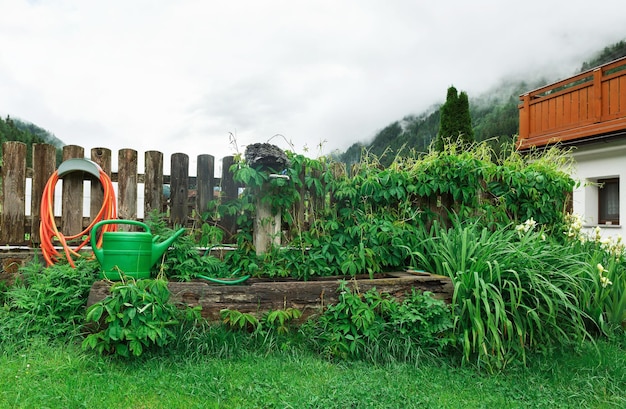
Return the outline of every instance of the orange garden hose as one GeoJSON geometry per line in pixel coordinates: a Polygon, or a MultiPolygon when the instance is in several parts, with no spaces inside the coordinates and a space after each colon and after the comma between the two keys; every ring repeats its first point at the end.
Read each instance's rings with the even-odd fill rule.
{"type": "MultiPolygon", "coordinates": [[[[62,248],[66,258],[71,266],[75,268],[74,257],[80,257],[78,251],[90,242],[90,231],[95,224],[100,221],[106,219],[116,219],[116,203],[114,190],[112,182],[108,175],[95,163],[89,161],[94,168],[93,175],[98,174],[104,191],[102,207],[86,229],[74,235],[66,236],[61,233],[56,225],[54,214],[54,193],[56,184],[59,178],[59,170],[55,171],[49,179],[44,189],[42,197],[40,215],[41,213],[40,233],[42,254],[48,266],[52,265],[58,261],[60,253],[54,246],[53,242],[54,238],[62,248]],[[71,248],[68,242],[78,239],[84,239],[78,246],[71,248]]],[[[103,227],[100,231],[100,235],[97,244],[101,246],[102,234],[107,231],[113,231],[117,228],[115,224],[110,224],[103,227]]],[[[67,170],[79,170],[84,171],[84,169],[79,168],[67,170]]]]}

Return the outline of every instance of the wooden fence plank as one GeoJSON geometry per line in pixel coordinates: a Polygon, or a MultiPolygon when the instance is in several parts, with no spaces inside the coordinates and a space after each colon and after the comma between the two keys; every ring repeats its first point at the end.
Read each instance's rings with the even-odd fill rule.
{"type": "Polygon", "coordinates": [[[198,213],[200,217],[207,211],[209,202],[213,200],[214,180],[214,156],[205,154],[197,156],[197,184],[196,207],[198,213]]]}
{"type": "MultiPolygon", "coordinates": [[[[137,220],[137,151],[132,149],[121,149],[118,155],[118,218],[122,219],[137,220]]],[[[134,226],[120,225],[118,228],[123,231],[129,231],[136,230],[134,226]]]]}
{"type": "Polygon", "coordinates": [[[576,123],[580,121],[580,96],[579,92],[574,92],[570,95],[572,96],[571,104],[572,108],[571,113],[572,111],[572,123],[576,123]]]}
{"type": "Polygon", "coordinates": [[[171,158],[170,201],[170,223],[174,226],[183,226],[187,224],[188,214],[188,189],[189,156],[183,153],[174,153],[171,158]]]}
{"type": "Polygon", "coordinates": [[[569,94],[565,94],[564,97],[564,101],[563,114],[564,120],[562,125],[566,125],[572,122],[572,95],[571,93],[569,94]]]}
{"type": "Polygon", "coordinates": [[[626,78],[622,77],[620,77],[618,81],[619,81],[619,99],[618,108],[619,106],[617,113],[622,114],[626,113],[626,78]]]}
{"type": "MultiPolygon", "coordinates": [[[[91,178],[92,181],[90,191],[90,218],[94,218],[98,213],[102,207],[104,199],[104,190],[99,179],[91,178]]],[[[110,149],[101,147],[91,149],[91,160],[98,164],[103,171],[110,177],[111,175],[111,169],[112,155],[110,149]]]]}
{"type": "Polygon", "coordinates": [[[3,198],[0,232],[0,244],[25,244],[25,229],[24,225],[25,213],[25,192],[26,170],[26,154],[27,148],[24,143],[11,141],[3,143],[2,182],[2,200],[3,198]]]}
{"type": "MultiPolygon", "coordinates": [[[[62,222],[61,233],[67,236],[79,234],[83,229],[83,187],[84,175],[79,171],[68,173],[62,177],[62,222]]],[[[63,148],[63,161],[74,158],[84,158],[84,148],[76,145],[68,145],[63,148]]]]}
{"type": "Polygon", "coordinates": [[[549,113],[548,116],[548,125],[549,129],[552,129],[556,127],[557,119],[556,120],[557,114],[557,108],[556,99],[550,99],[547,104],[549,113]]]}
{"type": "Polygon", "coordinates": [[[562,127],[565,122],[564,119],[564,95],[561,95],[556,98],[555,99],[555,127],[557,128],[562,127]]]}
{"type": "Polygon", "coordinates": [[[605,112],[607,116],[613,116],[619,112],[620,91],[619,88],[619,78],[617,78],[612,80],[608,81],[608,95],[607,93],[608,99],[608,106],[605,112]]]}
{"type": "Polygon", "coordinates": [[[159,213],[164,212],[163,193],[163,153],[158,151],[146,151],[145,156],[144,187],[144,217],[148,216],[149,213],[155,210],[159,213]]]}
{"type": "Polygon", "coordinates": [[[41,219],[41,206],[43,191],[49,179],[56,170],[56,149],[53,145],[47,144],[33,144],[33,171],[31,197],[31,213],[32,217],[31,228],[31,241],[35,244],[41,243],[39,230],[41,219]]]}

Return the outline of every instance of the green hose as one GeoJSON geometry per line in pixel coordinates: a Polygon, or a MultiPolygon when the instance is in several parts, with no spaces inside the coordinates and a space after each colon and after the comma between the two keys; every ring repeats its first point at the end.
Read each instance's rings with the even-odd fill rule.
{"type": "MultiPolygon", "coordinates": [[[[233,285],[242,283],[249,279],[251,275],[247,275],[233,280],[223,280],[198,274],[195,276],[215,283],[227,285],[233,285]]],[[[217,246],[213,245],[205,249],[204,256],[210,253],[211,250],[217,246]]],[[[241,268],[237,268],[231,275],[233,275],[239,272],[241,268]]]]}
{"type": "Polygon", "coordinates": [[[233,285],[238,284],[244,282],[250,278],[250,274],[233,280],[223,280],[206,276],[197,274],[196,276],[197,278],[201,278],[212,282],[227,285],[233,285]]]}

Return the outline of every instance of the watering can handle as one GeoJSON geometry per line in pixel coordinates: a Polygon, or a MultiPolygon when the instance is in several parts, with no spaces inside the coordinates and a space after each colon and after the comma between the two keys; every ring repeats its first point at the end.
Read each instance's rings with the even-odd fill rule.
{"type": "Polygon", "coordinates": [[[90,234],[91,244],[93,249],[97,248],[97,243],[96,234],[99,227],[106,224],[123,224],[134,225],[139,226],[145,229],[147,233],[151,233],[149,226],[142,222],[136,221],[134,220],[113,219],[109,220],[104,220],[96,223],[93,227],[90,234]]]}

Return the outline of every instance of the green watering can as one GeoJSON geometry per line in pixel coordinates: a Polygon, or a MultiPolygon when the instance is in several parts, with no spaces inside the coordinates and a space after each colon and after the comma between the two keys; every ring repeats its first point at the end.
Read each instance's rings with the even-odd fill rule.
{"type": "Polygon", "coordinates": [[[159,236],[152,236],[149,226],[142,222],[131,220],[104,220],[95,224],[91,231],[91,245],[96,258],[101,266],[100,278],[105,278],[111,280],[121,280],[121,275],[138,279],[150,278],[150,269],[171,245],[186,229],[182,228],[169,238],[159,243],[155,243],[159,236]],[[102,248],[97,248],[97,231],[99,227],[106,224],[124,224],[141,226],[146,232],[104,232],[102,236],[102,248]]]}

